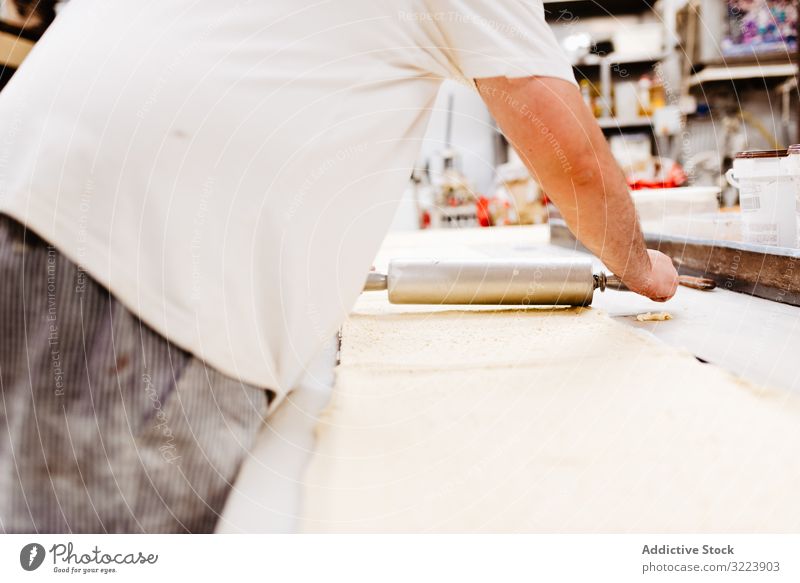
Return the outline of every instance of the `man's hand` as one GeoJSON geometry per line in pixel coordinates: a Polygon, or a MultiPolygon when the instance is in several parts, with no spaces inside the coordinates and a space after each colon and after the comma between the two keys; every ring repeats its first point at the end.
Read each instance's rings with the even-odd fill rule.
{"type": "Polygon", "coordinates": [[[657,252],[647,251],[625,178],[612,155],[606,139],[575,86],[563,80],[544,77],[498,78],[475,79],[479,91],[493,116],[509,141],[515,148],[535,179],[558,207],[567,224],[576,237],[632,290],[658,301],[665,301],[674,294],[677,284],[677,275],[668,258],[657,252]]]}
{"type": "Polygon", "coordinates": [[[675,295],[678,285],[678,274],[669,257],[655,250],[647,250],[650,262],[650,269],[641,274],[620,277],[628,288],[655,301],[661,302],[666,301],[675,295]]]}

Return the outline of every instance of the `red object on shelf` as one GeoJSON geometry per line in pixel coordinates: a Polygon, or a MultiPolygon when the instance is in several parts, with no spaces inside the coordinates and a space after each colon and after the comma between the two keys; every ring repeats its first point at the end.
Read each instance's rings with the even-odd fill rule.
{"type": "Polygon", "coordinates": [[[431,225],[431,216],[429,211],[427,210],[426,210],[422,212],[421,219],[421,229],[426,229],[430,227],[431,225]]]}
{"type": "Polygon", "coordinates": [[[656,172],[657,177],[650,179],[643,179],[630,176],[627,179],[628,185],[631,190],[680,187],[686,183],[687,177],[681,165],[677,163],[673,163],[665,173],[663,170],[656,172]]]}
{"type": "Polygon", "coordinates": [[[487,227],[492,226],[492,218],[489,210],[490,200],[483,196],[480,196],[476,203],[476,213],[479,224],[483,227],[487,227]]]}

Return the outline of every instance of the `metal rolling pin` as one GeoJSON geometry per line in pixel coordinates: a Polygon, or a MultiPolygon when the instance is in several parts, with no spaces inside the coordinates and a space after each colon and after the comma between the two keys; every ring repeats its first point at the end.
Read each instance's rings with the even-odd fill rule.
{"type": "MultiPolygon", "coordinates": [[[[595,290],[604,291],[608,288],[623,291],[628,290],[615,275],[594,273],[590,259],[498,259],[476,260],[412,260],[391,260],[387,274],[370,272],[363,291],[376,291],[387,290],[389,302],[396,304],[447,304],[528,305],[562,305],[585,306],[591,304],[595,290]]],[[[682,276],[682,284],[701,289],[713,289],[714,281],[682,276]]]]}

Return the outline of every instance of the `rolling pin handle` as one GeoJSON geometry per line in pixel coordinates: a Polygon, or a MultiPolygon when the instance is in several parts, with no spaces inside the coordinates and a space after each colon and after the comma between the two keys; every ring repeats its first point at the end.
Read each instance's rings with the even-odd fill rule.
{"type": "Polygon", "coordinates": [[[366,282],[364,286],[364,291],[382,291],[388,289],[388,279],[386,274],[374,272],[369,272],[366,282]]]}
{"type": "Polygon", "coordinates": [[[602,273],[605,285],[601,291],[604,291],[606,289],[611,289],[617,291],[630,291],[630,289],[623,283],[619,277],[613,274],[608,274],[602,273]]]}

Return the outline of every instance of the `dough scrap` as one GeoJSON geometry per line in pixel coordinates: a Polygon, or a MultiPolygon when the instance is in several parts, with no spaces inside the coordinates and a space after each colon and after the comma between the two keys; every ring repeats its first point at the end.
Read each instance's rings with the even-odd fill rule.
{"type": "Polygon", "coordinates": [[[640,322],[655,321],[664,321],[672,319],[672,315],[668,312],[658,312],[654,313],[649,312],[645,313],[636,315],[636,320],[640,322]]]}

